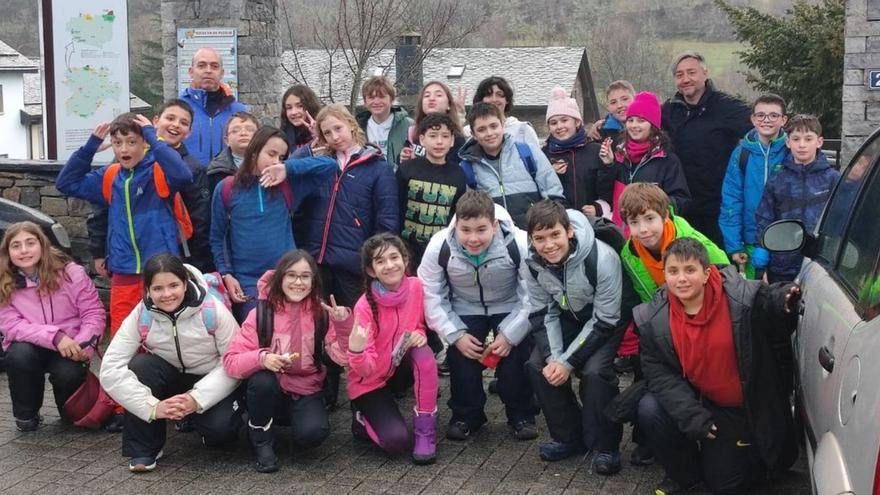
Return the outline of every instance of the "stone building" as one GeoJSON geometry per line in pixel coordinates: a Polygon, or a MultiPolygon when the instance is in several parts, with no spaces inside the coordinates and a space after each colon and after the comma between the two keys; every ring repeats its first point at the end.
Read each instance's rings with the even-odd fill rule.
{"type": "Polygon", "coordinates": [[[847,0],[846,7],[844,77],[842,119],[842,147],[841,151],[844,165],[852,157],[864,139],[880,127],[880,0],[847,0]],[[878,71],[874,81],[876,88],[871,88],[871,71],[878,71]]]}

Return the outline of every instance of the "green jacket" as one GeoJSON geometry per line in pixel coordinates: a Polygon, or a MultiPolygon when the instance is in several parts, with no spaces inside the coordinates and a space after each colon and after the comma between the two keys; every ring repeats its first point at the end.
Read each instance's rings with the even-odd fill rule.
{"type": "MultiPolygon", "coordinates": [[[[648,302],[658,287],[636,252],[635,247],[629,238],[625,244],[620,254],[623,267],[633,282],[633,286],[642,302],[648,302]]],[[[697,240],[708,250],[710,264],[729,264],[730,262],[726,253],[703,234],[693,228],[684,218],[675,216],[670,210],[670,215],[675,228],[676,238],[689,237],[697,240]]]]}
{"type": "MultiPolygon", "coordinates": [[[[398,106],[393,106],[391,112],[393,116],[392,125],[389,134],[387,145],[387,155],[385,158],[388,164],[396,171],[399,165],[398,161],[400,153],[404,146],[408,138],[409,127],[415,123],[409,116],[406,110],[398,106]]],[[[368,119],[372,116],[367,109],[358,113],[356,119],[366,136],[368,119]]]]}

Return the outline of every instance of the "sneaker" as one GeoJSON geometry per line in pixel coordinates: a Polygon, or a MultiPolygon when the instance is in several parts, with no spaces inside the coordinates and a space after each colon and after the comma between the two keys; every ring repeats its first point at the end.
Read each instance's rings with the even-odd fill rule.
{"type": "Polygon", "coordinates": [[[442,361],[438,362],[437,367],[439,377],[440,376],[449,376],[451,374],[448,359],[448,353],[445,351],[443,351],[443,357],[442,361]]]}
{"type": "Polygon", "coordinates": [[[631,454],[630,459],[630,464],[638,466],[647,466],[652,465],[655,461],[654,455],[652,450],[650,447],[643,445],[637,445],[631,454]]]}
{"type": "Polygon", "coordinates": [[[352,415],[351,432],[354,438],[361,441],[372,442],[372,439],[370,438],[363,420],[359,411],[354,411],[352,415]]]}
{"type": "Polygon", "coordinates": [[[16,428],[21,432],[29,432],[36,431],[42,422],[42,417],[38,414],[33,417],[29,419],[21,419],[15,418],[16,428]]]}
{"type": "Polygon", "coordinates": [[[542,460],[551,462],[558,461],[571,457],[584,454],[587,452],[587,448],[581,443],[548,442],[540,446],[540,457],[542,460]]]}
{"type": "Polygon", "coordinates": [[[108,423],[104,426],[104,430],[109,433],[122,433],[124,426],[124,414],[116,414],[111,417],[108,423]]]}
{"type": "Polygon", "coordinates": [[[619,451],[612,451],[602,450],[604,451],[599,451],[593,461],[596,473],[604,475],[610,475],[618,473],[621,469],[620,455],[619,451]]]}
{"type": "Polygon", "coordinates": [[[686,486],[680,484],[668,477],[664,477],[660,484],[655,488],[655,495],[672,495],[683,494],[688,492],[699,484],[699,481],[686,486]]]}
{"type": "Polygon", "coordinates": [[[157,462],[163,455],[163,451],[161,449],[155,456],[133,457],[130,461],[129,468],[130,472],[139,473],[151,472],[156,468],[157,462]]]}
{"type": "Polygon", "coordinates": [[[470,428],[465,422],[461,421],[456,421],[456,422],[449,424],[446,431],[446,438],[452,440],[459,441],[463,441],[468,439],[472,433],[470,428]]]}
{"type": "Polygon", "coordinates": [[[537,429],[535,423],[524,421],[520,421],[511,426],[513,430],[513,436],[515,439],[524,441],[537,439],[538,435],[537,429]]]}

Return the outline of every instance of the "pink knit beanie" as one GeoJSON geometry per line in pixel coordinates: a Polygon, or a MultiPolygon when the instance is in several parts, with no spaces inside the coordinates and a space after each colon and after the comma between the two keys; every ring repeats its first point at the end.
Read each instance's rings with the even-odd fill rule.
{"type": "Polygon", "coordinates": [[[549,121],[550,117],[564,115],[569,116],[580,122],[583,121],[579,107],[575,99],[569,97],[564,89],[560,87],[555,87],[551,92],[550,100],[548,104],[545,121],[549,121]]]}
{"type": "Polygon", "coordinates": [[[626,115],[627,119],[633,116],[639,117],[647,121],[657,129],[661,129],[661,107],[657,96],[651,92],[641,92],[636,94],[631,104],[627,109],[626,115]]]}

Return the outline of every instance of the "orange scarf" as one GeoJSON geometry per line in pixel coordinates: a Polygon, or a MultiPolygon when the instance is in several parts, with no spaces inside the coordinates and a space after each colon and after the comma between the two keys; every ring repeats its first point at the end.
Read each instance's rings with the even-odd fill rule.
{"type": "Polygon", "coordinates": [[[665,283],[665,276],[663,270],[663,262],[662,260],[663,254],[668,246],[676,237],[675,227],[671,218],[667,217],[664,226],[659,259],[655,258],[648,248],[647,248],[640,242],[633,238],[632,243],[640,259],[648,271],[654,282],[659,286],[665,283]]]}

